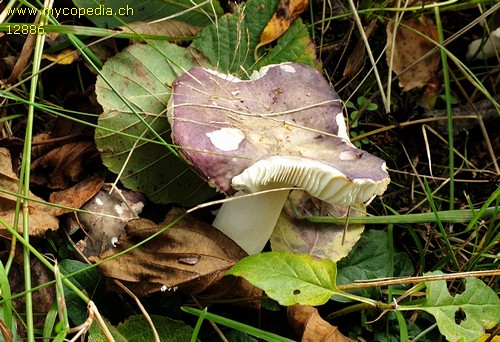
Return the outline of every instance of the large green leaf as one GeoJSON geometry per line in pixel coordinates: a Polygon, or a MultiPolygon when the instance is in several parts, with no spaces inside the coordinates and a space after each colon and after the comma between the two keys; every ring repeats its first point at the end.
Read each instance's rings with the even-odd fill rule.
{"type": "Polygon", "coordinates": [[[226,273],[238,276],[242,276],[252,284],[264,290],[269,297],[286,306],[297,304],[308,305],[321,305],[327,302],[334,293],[341,293],[336,286],[335,280],[336,276],[336,266],[334,262],[328,259],[320,260],[314,260],[309,255],[303,254],[298,255],[284,252],[269,252],[253,255],[245,258],[241,260],[226,273]]]}
{"type": "Polygon", "coordinates": [[[109,28],[114,28],[123,24],[123,22],[128,23],[164,18],[188,10],[185,14],[175,17],[175,19],[183,21],[196,26],[203,26],[211,23],[215,16],[222,15],[223,11],[218,1],[214,1],[199,8],[193,8],[196,4],[200,4],[204,0],[146,0],[142,1],[130,0],[103,0],[99,1],[93,0],[73,0],[73,2],[80,12],[77,13],[85,16],[98,27],[109,28]]]}
{"type": "Polygon", "coordinates": [[[423,310],[431,314],[435,317],[440,332],[450,341],[475,341],[484,334],[486,329],[490,329],[500,322],[500,300],[495,292],[483,282],[476,278],[465,278],[465,290],[463,293],[453,296],[448,292],[446,281],[432,281],[426,282],[426,301],[421,305],[404,307],[401,309],[423,310]]]}
{"type": "MultiPolygon", "coordinates": [[[[275,64],[286,61],[291,62],[298,62],[313,66],[317,66],[313,43],[304,24],[300,20],[296,20],[286,32],[280,38],[276,46],[268,51],[266,55],[256,63],[254,56],[254,50],[260,40],[261,33],[274,13],[278,0],[250,0],[245,4],[238,6],[234,14],[227,14],[219,18],[217,26],[212,25],[206,26],[193,43],[193,47],[199,50],[221,71],[236,74],[241,78],[251,74],[251,72],[269,64],[275,64]]],[[[259,49],[260,54],[264,49],[259,49]]]]}
{"type": "MultiPolygon", "coordinates": [[[[102,276],[96,268],[89,268],[89,265],[76,260],[65,259],[60,261],[59,266],[61,274],[66,275],[78,272],[75,276],[70,278],[70,281],[81,290],[85,290],[91,294],[95,289],[102,276]]],[[[88,311],[87,304],[82,301],[74,292],[65,287],[64,288],[65,299],[69,317],[74,324],[82,324],[87,319],[88,311]]]]}
{"type": "Polygon", "coordinates": [[[114,173],[122,173],[120,180],[127,188],[145,193],[151,201],[162,203],[176,203],[187,206],[198,204],[214,193],[176,154],[157,138],[155,132],[161,136],[165,142],[170,143],[170,126],[165,112],[169,101],[172,83],[179,75],[188,70],[196,64],[192,55],[188,50],[166,42],[156,42],[156,49],[148,45],[134,44],[107,61],[102,70],[103,77],[98,77],[96,84],[96,93],[103,110],[98,122],[99,126],[96,130],[95,139],[104,164],[114,173]],[[150,125],[152,131],[142,122],[141,118],[150,125]],[[121,98],[128,100],[128,106],[121,98]],[[150,139],[145,141],[140,139],[150,139]]]}
{"type": "MultiPolygon", "coordinates": [[[[367,230],[361,237],[361,238],[350,252],[347,257],[339,261],[337,265],[338,269],[337,284],[342,285],[352,283],[356,281],[394,276],[410,276],[415,271],[408,255],[404,252],[396,252],[392,255],[393,263],[391,263],[391,254],[386,231],[372,230],[367,230]],[[391,271],[391,264],[393,264],[393,268],[391,271]]],[[[379,294],[379,290],[375,288],[370,288],[366,289],[362,289],[352,292],[363,297],[375,297],[379,294]]],[[[342,301],[345,299],[336,296],[335,299],[342,301]]]]}

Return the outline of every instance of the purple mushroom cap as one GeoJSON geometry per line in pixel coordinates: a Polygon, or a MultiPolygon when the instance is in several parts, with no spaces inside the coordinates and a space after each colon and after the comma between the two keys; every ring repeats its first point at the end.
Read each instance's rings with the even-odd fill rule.
{"type": "Polygon", "coordinates": [[[284,63],[265,67],[245,81],[230,75],[224,75],[197,66],[174,81],[169,115],[174,143],[180,147],[179,151],[210,183],[230,196],[237,190],[255,192],[280,186],[303,188],[313,196],[330,203],[342,205],[365,202],[374,195],[383,193],[390,180],[383,160],[357,148],[349,142],[339,97],[319,72],[311,67],[296,63],[284,63]]]}

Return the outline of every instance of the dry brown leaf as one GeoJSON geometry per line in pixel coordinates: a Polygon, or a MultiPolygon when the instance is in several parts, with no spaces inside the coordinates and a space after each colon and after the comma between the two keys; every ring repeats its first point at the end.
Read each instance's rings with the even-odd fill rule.
{"type": "MultiPolygon", "coordinates": [[[[236,261],[247,255],[245,252],[230,239],[216,229],[187,215],[181,220],[154,239],[117,258],[107,261],[98,267],[105,276],[121,281],[136,294],[141,296],[160,291],[169,292],[180,291],[193,294],[200,293],[223,276],[224,271],[234,265],[236,261]]],[[[179,210],[172,210],[163,223],[156,224],[148,220],[142,219],[130,221],[127,226],[125,235],[120,236],[115,247],[104,252],[96,261],[110,257],[131,247],[175,220],[182,214],[179,210]]]]}
{"type": "Polygon", "coordinates": [[[421,87],[425,85],[435,77],[440,63],[440,55],[438,51],[423,59],[420,59],[428,52],[435,47],[435,43],[431,42],[429,38],[434,41],[438,41],[437,30],[433,23],[428,19],[422,17],[419,19],[402,20],[397,28],[396,36],[393,47],[394,22],[389,22],[386,28],[387,36],[387,42],[386,57],[389,63],[391,56],[394,52],[392,68],[399,78],[399,84],[405,92],[416,87],[421,87]]]}
{"type": "Polygon", "coordinates": [[[260,41],[254,51],[255,60],[259,59],[258,58],[257,52],[259,48],[277,39],[287,31],[293,21],[308,8],[308,0],[280,0],[273,15],[273,16],[266,26],[261,34],[260,41]]]}
{"type": "MultiPolygon", "coordinates": [[[[4,192],[18,193],[19,180],[12,168],[11,156],[8,150],[4,148],[0,148],[0,188],[3,192],[0,192],[0,218],[4,219],[10,226],[14,226],[14,218],[16,214],[15,205],[16,207],[16,196],[5,193],[4,192]]],[[[29,203],[29,219],[30,235],[36,237],[43,237],[47,230],[54,230],[58,229],[59,223],[54,213],[57,210],[53,207],[42,203],[31,201],[29,203]]],[[[42,202],[44,201],[30,192],[28,195],[30,199],[42,202]]],[[[5,229],[5,227],[0,227],[0,234],[7,236],[11,235],[5,229]]],[[[22,224],[23,220],[21,214],[18,224],[18,231],[22,232],[22,224]]]]}
{"type": "MultiPolygon", "coordinates": [[[[104,179],[95,175],[86,178],[71,187],[61,191],[50,193],[49,202],[68,207],[78,209],[86,202],[90,199],[101,189],[104,184],[104,179]]],[[[57,208],[55,214],[58,216],[73,211],[69,209],[57,208]]]]}
{"type": "Polygon", "coordinates": [[[52,143],[50,139],[47,135],[41,135],[34,138],[34,145],[33,154],[35,159],[31,165],[32,175],[31,181],[38,185],[44,185],[54,189],[65,189],[79,181],[83,178],[86,171],[86,167],[92,167],[91,165],[99,160],[99,154],[92,140],[70,141],[61,145],[61,143],[52,143]],[[43,141],[47,141],[47,144],[39,144],[43,141]]]}
{"type": "Polygon", "coordinates": [[[314,342],[318,341],[329,342],[350,342],[354,340],[347,337],[340,332],[337,327],[330,325],[329,323],[322,319],[318,312],[318,310],[311,306],[297,305],[289,306],[287,311],[288,317],[288,321],[296,333],[301,337],[301,342],[314,342]]]}
{"type": "MultiPolygon", "coordinates": [[[[184,22],[175,20],[163,20],[161,21],[147,22],[141,21],[135,22],[125,27],[120,27],[118,28],[124,32],[157,35],[167,37],[171,37],[177,41],[181,41],[185,37],[194,36],[201,31],[202,27],[194,26],[184,22]]],[[[138,43],[144,43],[144,40],[133,40],[138,43]]]]}

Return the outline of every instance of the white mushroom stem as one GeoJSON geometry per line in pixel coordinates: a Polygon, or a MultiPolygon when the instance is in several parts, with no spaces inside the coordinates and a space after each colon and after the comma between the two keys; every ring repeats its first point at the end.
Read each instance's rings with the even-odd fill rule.
{"type": "Polygon", "coordinates": [[[212,225],[230,238],[250,255],[260,253],[265,246],[273,231],[288,195],[290,189],[281,190],[266,192],[245,197],[241,197],[235,196],[233,200],[223,203],[212,225]]]}

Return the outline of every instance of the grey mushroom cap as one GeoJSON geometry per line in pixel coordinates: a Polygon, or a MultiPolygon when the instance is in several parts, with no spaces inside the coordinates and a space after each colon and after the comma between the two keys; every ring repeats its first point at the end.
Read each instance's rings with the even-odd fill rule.
{"type": "Polygon", "coordinates": [[[263,68],[249,80],[242,80],[230,75],[224,75],[199,67],[194,68],[174,81],[169,115],[174,143],[181,147],[180,152],[206,179],[228,195],[234,194],[236,190],[254,192],[279,187],[299,187],[309,192],[312,196],[333,204],[348,205],[367,201],[374,195],[382,195],[389,182],[389,177],[383,160],[353,146],[349,141],[342,112],[342,106],[338,96],[319,72],[314,68],[296,63],[283,63],[263,68]]]}

